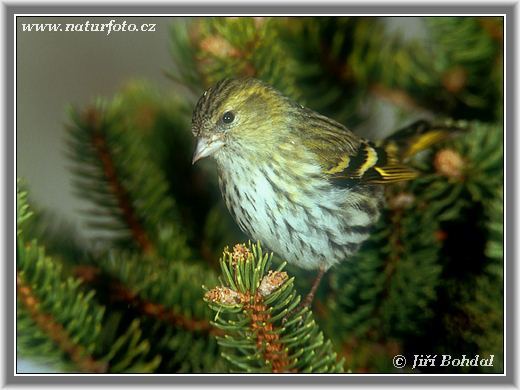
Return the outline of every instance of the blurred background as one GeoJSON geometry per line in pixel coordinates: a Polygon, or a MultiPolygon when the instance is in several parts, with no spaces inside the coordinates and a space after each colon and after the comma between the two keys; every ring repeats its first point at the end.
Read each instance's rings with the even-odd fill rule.
{"type": "MultiPolygon", "coordinates": [[[[387,195],[388,206],[375,233],[356,258],[327,274],[313,311],[321,328],[352,372],[398,372],[390,361],[399,352],[409,357],[417,353],[496,354],[494,368],[451,368],[450,373],[502,372],[503,334],[503,224],[503,116],[503,23],[500,17],[303,17],[299,18],[51,17],[18,17],[17,22],[17,172],[35,215],[25,223],[20,241],[32,249],[17,257],[18,285],[18,372],[229,372],[211,330],[191,329],[185,318],[206,322],[213,317],[202,298],[201,284],[212,287],[217,284],[218,260],[224,246],[245,241],[223,205],[216,184],[214,163],[204,160],[193,169],[189,161],[193,148],[190,130],[191,109],[204,89],[223,77],[252,76],[265,80],[299,102],[341,122],[365,138],[379,139],[418,119],[447,120],[469,129],[465,135],[423,152],[412,164],[423,174],[416,182],[390,188],[387,195]],[[29,25],[94,23],[156,24],[155,32],[73,32],[27,31],[29,25]],[[54,318],[58,328],[41,327],[46,314],[54,318]],[[31,297],[42,303],[40,312],[30,305],[31,297]],[[70,278],[78,281],[78,286],[63,287],[70,278]],[[81,327],[74,318],[87,318],[81,327]],[[46,259],[35,248],[45,248],[46,259]],[[106,156],[114,159],[108,170],[106,156]]],[[[299,292],[306,293],[313,275],[289,266],[299,292]]],[[[423,369],[428,373],[449,371],[423,369]]]]}
{"type": "Polygon", "coordinates": [[[69,123],[68,110],[70,106],[84,106],[101,96],[111,96],[132,79],[145,79],[151,82],[161,91],[173,88],[165,75],[165,70],[171,68],[173,63],[169,52],[170,40],[170,25],[176,19],[171,17],[142,18],[90,17],[18,17],[17,25],[17,175],[26,179],[31,189],[31,196],[43,207],[56,213],[82,229],[77,220],[77,211],[86,204],[71,194],[71,173],[68,169],[64,143],[66,134],[65,124],[69,123]],[[156,23],[156,32],[113,32],[108,36],[103,32],[77,32],[23,31],[22,24],[52,24],[83,23],[87,20],[93,23],[108,23],[113,19],[119,22],[126,20],[135,24],[156,23]]]}

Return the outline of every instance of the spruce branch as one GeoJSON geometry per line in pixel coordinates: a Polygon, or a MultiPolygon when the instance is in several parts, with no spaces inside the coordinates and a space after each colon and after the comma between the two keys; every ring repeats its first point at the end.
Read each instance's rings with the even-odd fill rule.
{"type": "Polygon", "coordinates": [[[394,372],[395,368],[390,364],[392,356],[404,352],[406,340],[421,333],[424,327],[435,316],[434,305],[437,297],[436,289],[440,282],[441,270],[438,261],[441,243],[437,238],[438,224],[428,210],[429,206],[421,204],[421,200],[405,186],[387,189],[388,206],[369,238],[352,260],[341,265],[331,277],[332,294],[327,303],[331,314],[336,320],[329,325],[333,334],[341,335],[338,340],[346,354],[348,364],[358,371],[394,372]]]}
{"type": "MultiPolygon", "coordinates": [[[[112,251],[107,258],[99,261],[99,265],[106,274],[119,281],[115,286],[122,286],[113,290],[114,296],[134,301],[136,307],[144,308],[150,303],[150,309],[163,305],[170,314],[165,314],[166,318],[175,319],[178,324],[187,326],[189,330],[193,330],[197,327],[204,331],[211,331],[205,324],[210,317],[210,312],[205,304],[201,302],[197,290],[192,286],[207,283],[216,283],[217,279],[215,273],[200,263],[194,262],[187,262],[182,260],[170,261],[155,257],[150,257],[129,253],[112,251]]],[[[154,310],[148,310],[151,314],[154,310]]]]}
{"type": "Polygon", "coordinates": [[[200,298],[200,290],[195,287],[207,282],[215,284],[217,280],[213,271],[199,264],[180,261],[170,261],[134,253],[111,251],[107,257],[102,257],[94,260],[95,266],[81,267],[76,269],[77,274],[87,288],[95,289],[99,294],[98,300],[111,309],[113,313],[120,313],[127,321],[131,319],[138,320],[140,324],[140,329],[147,340],[154,340],[152,351],[162,357],[159,365],[155,368],[156,372],[197,372],[220,371],[222,363],[218,358],[220,351],[215,339],[215,335],[221,335],[222,331],[210,325],[210,310],[200,298]]]}
{"type": "Polygon", "coordinates": [[[392,264],[391,268],[392,272],[385,275],[387,279],[382,297],[389,302],[384,305],[383,313],[389,332],[398,335],[408,334],[413,335],[418,334],[421,328],[434,314],[432,305],[436,298],[436,288],[440,282],[441,270],[438,260],[441,243],[437,237],[438,223],[431,215],[427,209],[420,208],[421,216],[414,215],[411,211],[419,204],[413,194],[407,202],[406,206],[391,210],[390,225],[391,232],[389,241],[390,251],[386,260],[387,264],[392,264]],[[397,315],[396,312],[400,305],[404,306],[397,315]],[[416,275],[415,269],[423,270],[416,275]],[[419,232],[417,226],[422,226],[419,232]]]}
{"type": "MultiPolygon", "coordinates": [[[[108,286],[108,301],[112,304],[122,304],[137,311],[143,315],[188,331],[206,333],[212,335],[220,334],[220,331],[211,326],[209,321],[205,318],[201,319],[191,317],[162,302],[155,302],[146,297],[146,293],[141,286],[133,289],[128,286],[134,286],[136,285],[126,280],[127,285],[116,278],[116,273],[108,271],[107,267],[88,265],[81,265],[75,267],[73,271],[74,275],[81,280],[83,284],[88,285],[94,288],[104,288],[99,285],[102,284],[108,286]]],[[[172,283],[171,279],[165,278],[170,285],[172,283]]],[[[152,285],[157,288],[155,279],[152,285]]],[[[174,305],[177,307],[183,306],[181,305],[174,305]]],[[[140,261],[146,261],[141,258],[140,261]]]]}
{"type": "Polygon", "coordinates": [[[501,125],[493,125],[480,122],[468,122],[468,130],[447,143],[443,143],[433,147],[430,156],[422,161],[417,161],[417,167],[425,173],[410,185],[414,192],[420,192],[423,200],[431,204],[431,211],[436,215],[436,219],[441,221],[455,219],[466,208],[472,203],[481,203],[495,198],[496,188],[503,188],[503,130],[501,125]]]}
{"type": "Polygon", "coordinates": [[[93,293],[85,294],[79,290],[79,282],[70,278],[64,280],[61,266],[55,263],[45,255],[44,249],[38,245],[37,241],[25,242],[24,231],[33,213],[27,203],[27,192],[22,189],[18,180],[17,199],[17,267],[16,276],[17,298],[18,305],[17,314],[20,320],[18,331],[22,325],[26,331],[18,340],[17,348],[24,352],[36,352],[29,347],[35,339],[41,345],[49,346],[53,345],[57,346],[63,355],[53,354],[52,360],[63,364],[63,356],[72,361],[72,366],[77,370],[89,372],[105,372],[107,368],[106,364],[93,358],[94,348],[92,342],[99,334],[103,311],[101,307],[92,304],[93,293]],[[26,332],[29,328],[32,332],[26,332]]]}
{"type": "Polygon", "coordinates": [[[102,128],[103,124],[102,119],[99,112],[93,109],[88,109],[85,115],[85,123],[91,134],[91,142],[96,152],[101,163],[103,172],[108,182],[109,188],[116,199],[119,208],[127,225],[128,225],[133,236],[145,253],[153,253],[154,249],[149,237],[145,231],[136,214],[136,211],[129,197],[127,190],[123,186],[117,174],[113,158],[107,143],[107,139],[105,134],[106,130],[102,128]]]}
{"type": "Polygon", "coordinates": [[[295,89],[292,58],[286,56],[286,52],[279,35],[280,28],[278,18],[260,17],[217,17],[197,21],[192,25],[190,34],[192,45],[195,51],[192,56],[195,60],[195,66],[205,86],[211,85],[222,78],[247,77],[254,77],[259,78],[275,86],[296,99],[299,90],[295,89]],[[280,65],[282,59],[284,66],[280,65]]]}
{"type": "Polygon", "coordinates": [[[188,90],[188,97],[194,105],[204,89],[203,81],[198,69],[195,50],[193,49],[197,44],[196,42],[199,35],[199,24],[195,18],[186,18],[172,23],[170,31],[171,41],[171,48],[172,58],[175,66],[173,70],[166,71],[166,75],[171,79],[179,86],[188,90]]]}
{"type": "Polygon", "coordinates": [[[319,112],[332,117],[342,123],[347,123],[352,127],[360,120],[356,112],[359,107],[360,100],[366,95],[366,91],[357,87],[357,81],[348,57],[352,49],[351,44],[355,25],[357,21],[363,23],[362,18],[338,17],[340,18],[321,17],[319,18],[277,18],[274,24],[283,47],[282,55],[278,58],[277,63],[285,67],[290,66],[291,62],[298,65],[292,67],[291,71],[296,91],[294,95],[299,98],[299,102],[306,105],[319,112]]]}
{"type": "MultiPolygon", "coordinates": [[[[155,341],[153,352],[161,354],[162,360],[156,369],[161,372],[202,372],[215,369],[218,365],[218,347],[213,336],[219,332],[209,325],[210,312],[193,285],[217,282],[214,271],[193,260],[184,229],[180,229],[180,216],[171,196],[187,189],[179,188],[170,189],[166,175],[157,165],[165,165],[163,159],[166,154],[171,155],[171,151],[165,149],[164,143],[173,139],[170,134],[159,146],[157,130],[161,134],[172,131],[168,123],[182,124],[183,117],[171,121],[172,113],[163,107],[164,103],[150,107],[150,103],[158,103],[152,91],[138,86],[117,97],[109,103],[98,104],[94,109],[102,125],[95,126],[83,116],[75,113],[71,134],[76,142],[72,144],[74,153],[73,158],[81,163],[82,152],[92,150],[91,159],[79,167],[78,180],[93,184],[84,189],[83,195],[98,205],[101,216],[95,216],[94,222],[98,223],[105,216],[111,216],[124,229],[121,240],[115,241],[116,247],[93,259],[97,269],[82,269],[84,275],[93,280],[86,284],[103,290],[102,302],[108,306],[122,309],[126,318],[140,321],[140,328],[146,337],[155,341]],[[111,189],[106,178],[113,177],[120,182],[141,230],[153,246],[153,250],[146,250],[125,211],[111,189]],[[101,134],[105,140],[104,145],[112,161],[114,176],[107,175],[103,158],[99,158],[99,149],[92,145],[90,134],[94,131],[101,134]],[[130,235],[125,241],[125,231],[129,231],[130,235]],[[92,172],[99,172],[97,178],[92,172]]],[[[106,230],[110,233],[117,232],[117,225],[109,225],[106,230]]],[[[172,173],[176,175],[183,174],[174,169],[172,173]]],[[[170,146],[179,147],[179,141],[170,146]]],[[[178,139],[184,138],[184,134],[179,134],[178,139]]]]}
{"type": "Polygon", "coordinates": [[[226,249],[220,261],[223,279],[222,284],[206,292],[204,299],[212,309],[217,312],[213,325],[224,331],[226,335],[217,337],[219,344],[228,350],[221,355],[242,372],[343,372],[343,362],[338,360],[330,341],[326,340],[307,308],[295,312],[291,311],[298,305],[300,298],[293,289],[294,278],[289,278],[282,265],[275,271],[270,269],[272,255],[263,254],[260,245],[243,244],[234,246],[232,253],[226,249]]]}
{"type": "Polygon", "coordinates": [[[80,163],[74,167],[73,171],[78,177],[76,184],[78,188],[78,195],[90,197],[98,205],[107,209],[115,216],[119,217],[129,229],[132,236],[144,252],[154,252],[153,246],[137,215],[133,204],[116,168],[113,154],[109,146],[108,133],[108,124],[102,108],[91,108],[86,110],[83,115],[74,112],[74,127],[68,127],[72,138],[69,143],[71,148],[70,157],[80,163]],[[90,164],[92,167],[85,167],[84,164],[90,164]],[[100,184],[95,185],[94,180],[100,184]]]}
{"type": "Polygon", "coordinates": [[[32,210],[29,207],[27,200],[27,192],[23,188],[21,180],[17,177],[17,196],[16,207],[17,229],[17,236],[20,236],[22,233],[22,231],[25,227],[26,222],[33,214],[32,210]]]}
{"type": "Polygon", "coordinates": [[[179,221],[173,200],[168,194],[168,186],[164,176],[149,155],[149,150],[143,147],[144,141],[142,132],[130,125],[119,103],[122,99],[117,97],[109,104],[100,102],[81,113],[76,111],[72,112],[72,124],[69,128],[70,138],[69,142],[70,150],[69,154],[74,163],[75,184],[78,194],[98,207],[85,213],[90,225],[115,237],[114,243],[127,248],[129,243],[147,254],[158,254],[167,257],[188,257],[190,252],[186,244],[186,238],[174,221],[179,221]],[[175,240],[166,242],[162,240],[161,231],[175,236],[175,240]]]}
{"type": "Polygon", "coordinates": [[[503,305],[504,299],[504,291],[498,287],[504,285],[504,232],[503,221],[504,215],[503,188],[497,188],[495,198],[486,203],[484,211],[485,219],[484,223],[487,234],[487,241],[485,245],[484,253],[486,260],[483,271],[477,275],[470,283],[472,288],[465,287],[465,301],[458,301],[456,307],[467,319],[467,325],[460,330],[461,338],[469,345],[475,345],[475,349],[484,356],[494,355],[494,367],[485,368],[484,372],[502,373],[504,369],[504,337],[503,333],[504,325],[503,305]]]}
{"type": "Polygon", "coordinates": [[[335,18],[301,18],[292,20],[283,26],[279,35],[284,38],[286,50],[299,65],[295,71],[297,85],[308,99],[306,104],[351,126],[355,126],[362,106],[370,93],[406,110],[409,114],[430,111],[432,107],[448,116],[471,118],[500,118],[502,74],[502,44],[496,35],[502,28],[502,19],[466,17],[420,18],[421,29],[427,31],[427,38],[406,39],[399,28],[389,28],[385,18],[355,17],[335,18]],[[497,104],[497,110],[483,110],[481,108],[497,104]]]}
{"type": "Polygon", "coordinates": [[[46,363],[51,363],[69,371],[102,372],[113,372],[134,371],[149,372],[154,370],[160,362],[160,356],[155,355],[148,359],[149,342],[142,339],[138,321],[123,325],[121,336],[106,331],[105,308],[96,302],[93,290],[84,289],[79,279],[69,276],[64,270],[62,264],[46,254],[45,249],[35,240],[25,241],[24,230],[30,222],[31,211],[26,202],[27,193],[18,187],[17,196],[17,349],[22,356],[30,356],[46,363]]]}
{"type": "Polygon", "coordinates": [[[95,360],[86,350],[83,346],[73,341],[67,330],[50,315],[40,311],[41,303],[24,279],[20,272],[17,272],[16,283],[18,298],[30,315],[35,324],[45,333],[72,362],[74,366],[78,368],[78,370],[83,372],[102,373],[106,372],[108,367],[105,362],[95,360]]]}
{"type": "Polygon", "coordinates": [[[140,328],[147,339],[154,340],[153,351],[160,354],[162,359],[156,370],[160,372],[204,372],[217,370],[220,364],[218,357],[220,352],[214,336],[223,333],[210,324],[211,313],[208,307],[200,298],[200,290],[196,287],[206,283],[217,283],[215,272],[199,262],[177,259],[173,261],[143,254],[112,250],[105,256],[95,259],[96,269],[80,269],[86,278],[85,283],[101,293],[101,302],[114,310],[119,311],[128,319],[140,320],[140,328]]]}
{"type": "Polygon", "coordinates": [[[162,321],[165,321],[177,327],[181,327],[190,332],[204,332],[213,335],[222,333],[211,327],[208,321],[194,319],[190,319],[176,313],[172,310],[167,309],[164,305],[151,302],[147,302],[140,300],[136,300],[134,295],[129,295],[127,301],[130,301],[132,305],[137,305],[140,311],[146,315],[154,317],[162,321]]]}
{"type": "Polygon", "coordinates": [[[171,307],[167,307],[162,303],[155,302],[145,299],[135,292],[121,284],[115,284],[111,289],[111,298],[113,302],[123,303],[137,310],[144,315],[151,317],[159,321],[166,322],[174,327],[178,327],[190,332],[200,332],[212,335],[220,334],[219,330],[211,326],[209,320],[201,319],[191,318],[176,311],[171,307]]]}

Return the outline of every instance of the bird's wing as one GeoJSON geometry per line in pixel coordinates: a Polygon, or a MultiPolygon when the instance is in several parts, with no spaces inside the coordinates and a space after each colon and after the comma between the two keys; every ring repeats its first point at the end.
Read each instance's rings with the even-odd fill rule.
{"type": "Polygon", "coordinates": [[[342,152],[336,155],[336,159],[335,163],[326,168],[323,172],[338,183],[357,181],[368,183],[374,183],[383,184],[409,180],[417,177],[417,172],[411,168],[401,163],[396,156],[397,149],[394,152],[392,144],[388,144],[383,146],[378,146],[368,141],[362,140],[357,149],[353,154],[349,154],[342,152]]]}
{"type": "Polygon", "coordinates": [[[309,115],[306,125],[306,129],[314,128],[313,132],[308,130],[304,132],[303,142],[306,148],[314,154],[321,165],[323,174],[327,176],[335,183],[339,185],[346,185],[353,182],[376,183],[383,184],[413,179],[417,176],[417,172],[402,163],[398,157],[399,150],[395,142],[388,142],[377,145],[369,141],[362,139],[340,124],[326,117],[315,113],[309,115]]]}

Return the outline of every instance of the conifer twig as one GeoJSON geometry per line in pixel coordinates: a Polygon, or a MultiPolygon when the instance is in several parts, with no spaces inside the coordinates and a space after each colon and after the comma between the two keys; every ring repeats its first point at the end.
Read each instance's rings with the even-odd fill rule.
{"type": "Polygon", "coordinates": [[[275,328],[271,320],[271,315],[267,312],[268,308],[263,302],[263,297],[257,291],[252,300],[245,296],[245,302],[252,302],[244,305],[244,309],[248,312],[251,319],[251,329],[254,333],[256,337],[256,347],[263,352],[263,356],[266,361],[270,362],[273,373],[279,373],[296,372],[296,370],[287,368],[291,362],[283,343],[280,343],[280,339],[279,332],[275,328]]]}
{"type": "Polygon", "coordinates": [[[273,255],[263,254],[259,244],[253,245],[249,244],[236,244],[231,252],[226,248],[220,262],[224,278],[223,284],[207,291],[204,299],[217,314],[214,322],[215,326],[225,331],[225,336],[216,338],[220,345],[236,352],[222,354],[226,359],[248,372],[296,373],[301,372],[343,372],[343,360],[338,361],[330,340],[325,340],[307,307],[295,313],[293,309],[299,304],[300,298],[295,292],[293,284],[294,278],[289,278],[288,274],[282,270],[283,264],[275,271],[268,268],[273,255]],[[289,312],[290,319],[284,321],[289,312]]]}
{"type": "MultiPolygon", "coordinates": [[[[112,302],[120,302],[125,303],[134,308],[144,315],[155,318],[168,323],[174,326],[183,328],[189,331],[195,331],[215,335],[222,335],[221,330],[213,327],[207,320],[201,319],[190,319],[159,303],[153,302],[142,297],[138,294],[125,287],[122,283],[112,281],[110,284],[110,298],[112,302]]],[[[91,284],[95,284],[102,272],[100,268],[93,266],[79,266],[75,268],[74,274],[85,283],[91,284]]]]}
{"type": "Polygon", "coordinates": [[[214,328],[207,320],[199,319],[192,319],[174,311],[172,308],[167,308],[162,304],[153,302],[143,298],[121,284],[120,284],[112,288],[112,298],[116,301],[124,302],[137,309],[138,311],[147,316],[156,318],[163,322],[167,322],[172,325],[193,332],[200,332],[213,335],[221,335],[224,333],[219,329],[214,328]]]}
{"type": "Polygon", "coordinates": [[[111,190],[117,201],[118,206],[122,212],[125,220],[134,238],[145,253],[150,254],[155,252],[154,247],[148,235],[141,224],[127,192],[125,188],[119,179],[115,165],[105,137],[103,133],[100,129],[102,125],[100,116],[97,110],[91,108],[86,111],[86,122],[91,128],[92,139],[91,140],[101,162],[105,176],[109,184],[111,190]]]}
{"type": "Polygon", "coordinates": [[[108,371],[107,364],[96,360],[86,352],[84,347],[74,343],[63,326],[54,319],[51,315],[41,312],[39,307],[40,303],[38,299],[34,294],[30,286],[25,283],[19,272],[17,272],[16,282],[18,297],[30,314],[35,323],[46,333],[71,360],[82,372],[100,373],[104,373],[108,371]]]}

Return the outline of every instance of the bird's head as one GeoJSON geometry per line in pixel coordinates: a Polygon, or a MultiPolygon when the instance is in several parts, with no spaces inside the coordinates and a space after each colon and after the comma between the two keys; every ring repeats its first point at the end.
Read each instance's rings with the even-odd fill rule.
{"type": "Polygon", "coordinates": [[[248,78],[241,79],[225,79],[206,90],[199,100],[194,110],[192,118],[192,131],[196,139],[196,147],[193,157],[193,163],[205,157],[212,156],[218,160],[239,153],[252,156],[262,151],[269,153],[271,146],[275,144],[279,136],[279,131],[284,128],[283,123],[287,114],[287,109],[291,104],[290,100],[268,85],[256,79],[248,78]]]}

